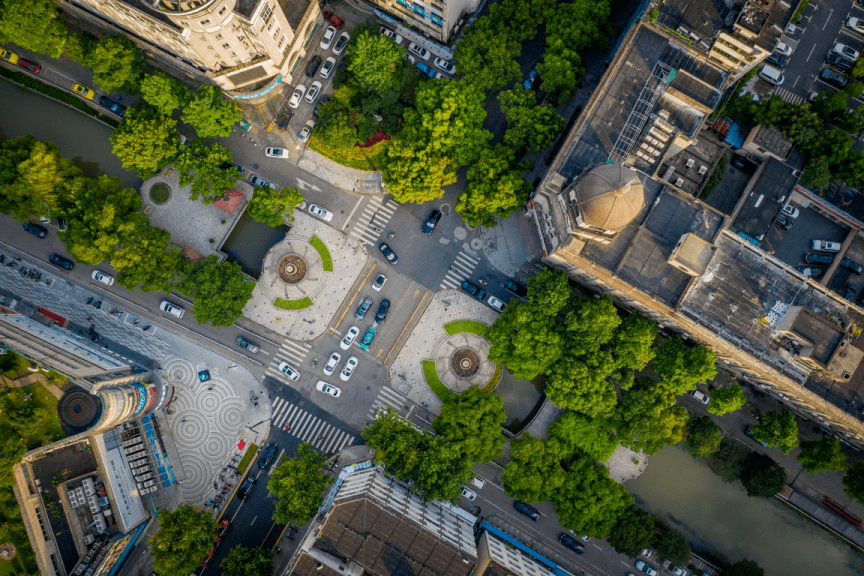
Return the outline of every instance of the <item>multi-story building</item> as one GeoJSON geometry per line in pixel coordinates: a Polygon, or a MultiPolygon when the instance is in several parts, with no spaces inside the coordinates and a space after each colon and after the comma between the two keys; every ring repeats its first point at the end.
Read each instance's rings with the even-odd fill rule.
{"type": "Polygon", "coordinates": [[[426,36],[443,43],[447,43],[462,27],[465,17],[476,11],[480,4],[480,0],[368,0],[387,12],[418,30],[426,36]]]}
{"type": "MultiPolygon", "coordinates": [[[[661,325],[712,347],[723,367],[849,443],[864,448],[864,348],[861,285],[857,278],[864,261],[864,221],[845,212],[841,200],[835,205],[797,185],[802,158],[769,128],[760,128],[731,146],[706,127],[708,117],[721,103],[722,89],[741,71],[718,60],[709,49],[695,50],[693,38],[677,27],[671,35],[655,11],[629,29],[619,51],[534,194],[531,204],[546,261],[584,284],[657,321],[661,325]],[[820,266],[803,274],[802,255],[824,246],[823,240],[835,242],[815,260],[820,266]],[[721,181],[710,196],[700,200],[705,184],[719,164],[721,181]]],[[[664,3],[658,10],[698,17],[704,1],[664,3]]],[[[776,3],[766,3],[766,10],[779,9],[776,3]]],[[[720,38],[716,29],[704,38],[720,38]]]]}
{"type": "Polygon", "coordinates": [[[66,12],[83,19],[109,33],[124,33],[151,56],[199,79],[207,78],[237,98],[254,98],[265,94],[283,82],[290,83],[315,31],[322,22],[319,3],[294,0],[158,0],[154,2],[135,0],[56,0],[66,12]]]}

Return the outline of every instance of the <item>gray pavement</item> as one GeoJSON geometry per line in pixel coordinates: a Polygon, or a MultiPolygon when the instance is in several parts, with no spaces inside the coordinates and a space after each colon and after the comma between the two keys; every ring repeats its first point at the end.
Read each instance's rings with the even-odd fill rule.
{"type": "Polygon", "coordinates": [[[383,190],[380,171],[365,171],[346,167],[310,149],[306,148],[297,164],[299,168],[317,176],[339,189],[365,195],[380,195],[383,190]]]}

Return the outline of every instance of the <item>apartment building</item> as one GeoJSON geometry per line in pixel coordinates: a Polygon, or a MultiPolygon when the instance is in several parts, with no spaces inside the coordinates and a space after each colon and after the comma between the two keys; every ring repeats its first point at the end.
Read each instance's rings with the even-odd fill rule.
{"type": "Polygon", "coordinates": [[[480,0],[368,0],[389,14],[416,29],[428,37],[445,44],[462,29],[465,17],[476,11],[480,4],[480,0]]]}

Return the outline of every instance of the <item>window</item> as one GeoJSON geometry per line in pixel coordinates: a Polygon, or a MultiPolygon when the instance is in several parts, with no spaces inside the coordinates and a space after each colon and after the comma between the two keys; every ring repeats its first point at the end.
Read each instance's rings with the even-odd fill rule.
{"type": "Polygon", "coordinates": [[[222,16],[227,9],[227,7],[225,6],[223,6],[218,13],[220,17],[221,16],[222,16]]]}
{"type": "Polygon", "coordinates": [[[226,43],[224,43],[223,45],[222,43],[222,48],[225,49],[230,48],[230,44],[226,43]]]}
{"type": "Polygon", "coordinates": [[[236,58],[237,58],[237,54],[235,52],[231,52],[231,57],[236,58]]]}
{"type": "Polygon", "coordinates": [[[281,33],[281,27],[279,27],[278,24],[275,28],[275,29],[272,34],[272,36],[275,40],[281,33]]]}
{"type": "Polygon", "coordinates": [[[284,36],[282,36],[279,41],[277,47],[277,48],[281,49],[284,43],[285,43],[286,37],[284,36]]]}
{"type": "Polygon", "coordinates": [[[216,39],[222,39],[223,37],[222,35],[217,33],[215,36],[216,39]]]}
{"type": "Polygon", "coordinates": [[[211,23],[210,19],[206,19],[201,21],[200,20],[200,25],[205,26],[211,23]]]}
{"type": "Polygon", "coordinates": [[[272,16],[272,9],[270,5],[266,5],[263,10],[262,13],[261,18],[265,24],[270,22],[269,21],[272,16]]]}

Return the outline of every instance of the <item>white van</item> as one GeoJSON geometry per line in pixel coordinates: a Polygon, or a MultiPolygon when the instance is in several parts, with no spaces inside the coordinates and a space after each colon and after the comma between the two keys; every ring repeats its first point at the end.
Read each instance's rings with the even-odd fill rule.
{"type": "Polygon", "coordinates": [[[772,84],[778,86],[782,85],[785,79],[785,78],[779,69],[766,64],[762,68],[759,72],[759,76],[763,79],[772,84]]]}
{"type": "Polygon", "coordinates": [[[170,314],[178,318],[182,318],[185,312],[183,308],[167,300],[163,300],[160,304],[160,309],[165,312],[170,314]]]}
{"type": "Polygon", "coordinates": [[[487,301],[487,304],[496,310],[500,312],[502,311],[505,304],[502,300],[490,295],[487,301]]]}

